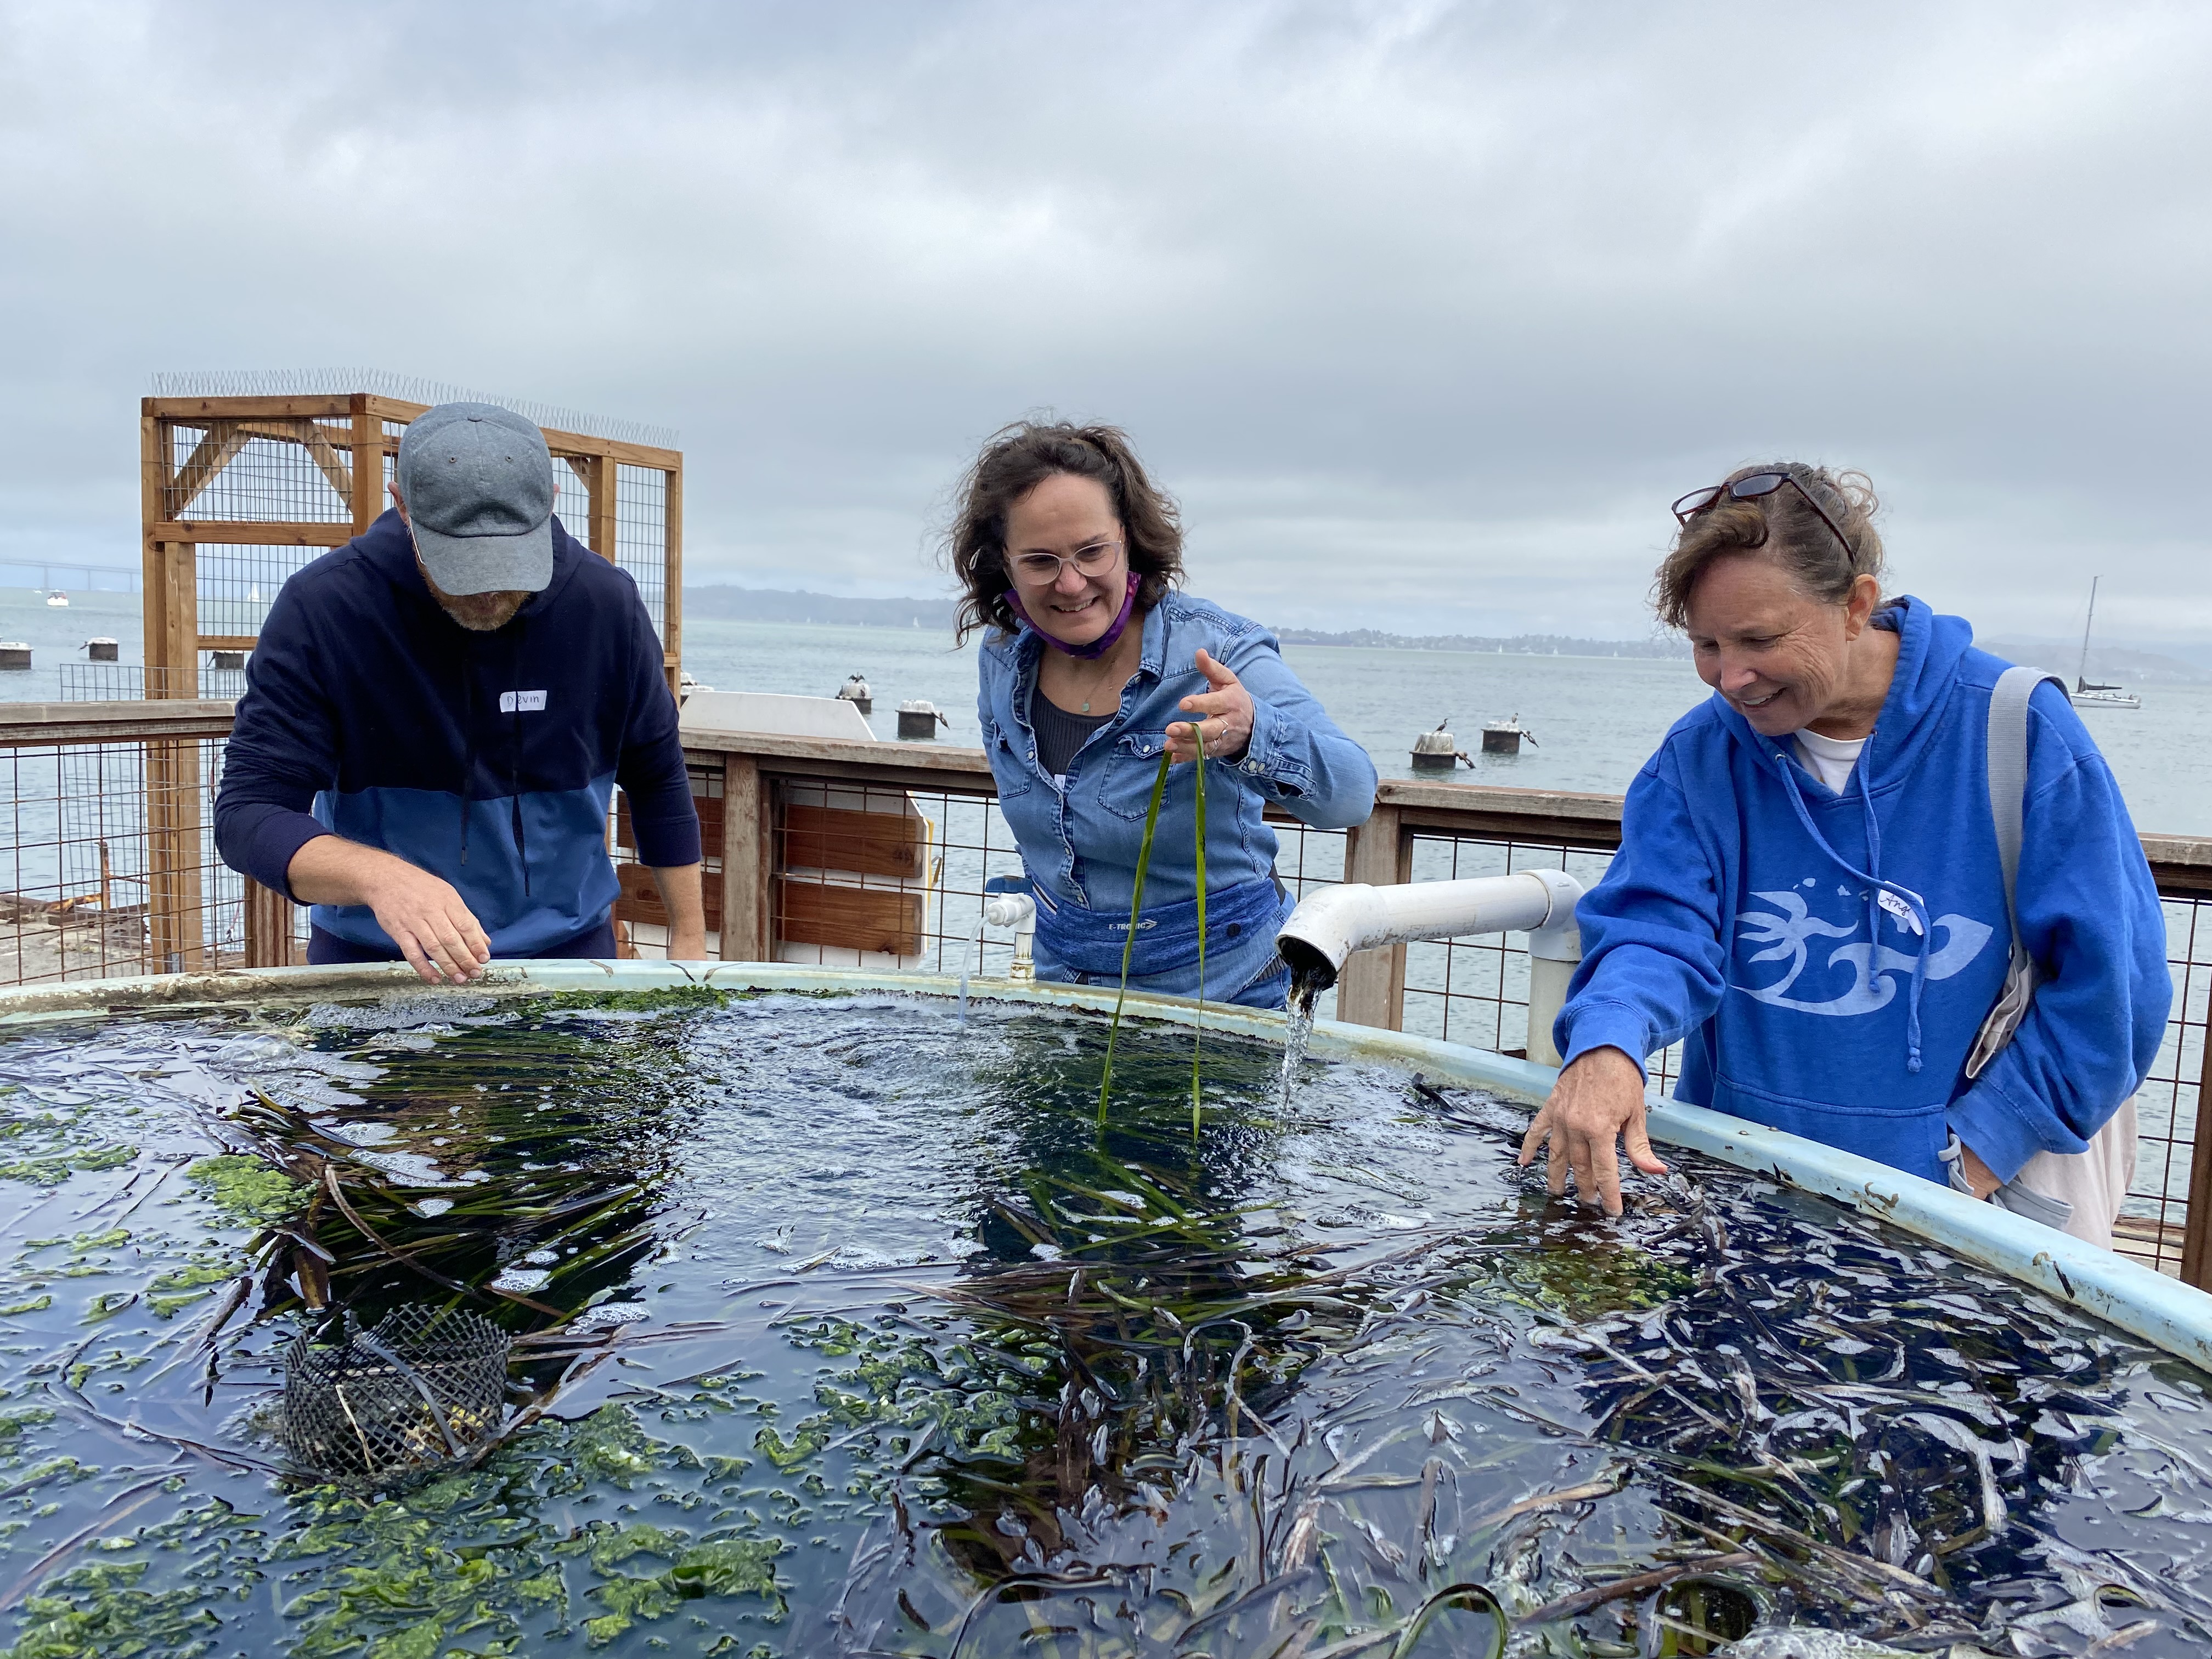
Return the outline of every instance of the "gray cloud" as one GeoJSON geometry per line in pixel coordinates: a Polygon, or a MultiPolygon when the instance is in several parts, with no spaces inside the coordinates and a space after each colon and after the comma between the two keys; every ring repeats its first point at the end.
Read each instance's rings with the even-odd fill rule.
{"type": "Polygon", "coordinates": [[[151,369],[362,362],[682,427],[693,577],[892,593],[928,589],[927,534],[974,444],[1003,421],[1040,406],[1123,422],[1187,507],[1198,589],[1283,623],[1634,634],[1669,498],[1747,459],[1790,453],[1864,466],[1882,489],[1899,580],[1994,630],[2064,632],[2094,571],[2114,633],[2212,638],[2200,477],[2206,433],[2209,13],[2198,6],[1370,5],[386,6],[371,12],[204,4],[0,9],[0,292],[13,336],[0,379],[0,556],[132,556],[136,401],[151,369]]]}

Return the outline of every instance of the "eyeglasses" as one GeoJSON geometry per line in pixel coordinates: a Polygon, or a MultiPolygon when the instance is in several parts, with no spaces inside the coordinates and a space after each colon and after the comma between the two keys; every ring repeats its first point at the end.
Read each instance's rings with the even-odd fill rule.
{"type": "Polygon", "coordinates": [[[1690,492],[1672,503],[1672,510],[1679,523],[1686,526],[1692,518],[1717,506],[1724,499],[1747,500],[1766,496],[1787,484],[1792,488],[1832,532],[1849,557],[1856,557],[1848,538],[1802,483],[1785,471],[1755,473],[1728,484],[1712,486],[1690,492]]]}
{"type": "Polygon", "coordinates": [[[1025,585],[1042,586],[1056,582],[1063,566],[1071,565],[1084,577],[1097,576],[1109,568],[1122,550],[1123,543],[1115,539],[1090,544],[1065,556],[1041,551],[1031,551],[1010,558],[1007,562],[1014,575],[1025,585]]]}

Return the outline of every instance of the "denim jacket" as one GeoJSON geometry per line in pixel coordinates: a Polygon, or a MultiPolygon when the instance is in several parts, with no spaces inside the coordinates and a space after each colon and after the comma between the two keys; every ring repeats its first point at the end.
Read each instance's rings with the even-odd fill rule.
{"type": "MultiPolygon", "coordinates": [[[[1201,647],[1236,673],[1255,702],[1253,732],[1246,751],[1233,761],[1207,761],[1209,896],[1243,884],[1273,881],[1278,837],[1261,820],[1269,802],[1316,829],[1347,828],[1364,823],[1372,811],[1377,773],[1364,750],[1344,734],[1283,661],[1274,636],[1264,628],[1206,601],[1170,591],[1143,619],[1141,658],[1113,720],[1092,734],[1067,765],[1064,789],[1040,768],[1030,712],[1043,641],[1033,632],[991,635],[980,652],[979,723],[1001,804],[1041,902],[1118,915],[1126,928],[1143,827],[1169,723],[1185,720],[1181,699],[1210,689],[1194,661],[1201,647]]],[[[1194,767],[1174,766],[1162,804],[1145,895],[1146,918],[1187,905],[1195,897],[1194,767]]],[[[1209,915],[1206,984],[1208,1000],[1282,1003],[1272,927],[1215,922],[1209,915]]],[[[1139,988],[1186,996],[1197,990],[1194,970],[1131,979],[1139,988]]],[[[1041,939],[1036,969],[1042,977],[1066,981],[1097,979],[1049,959],[1041,939]]]]}

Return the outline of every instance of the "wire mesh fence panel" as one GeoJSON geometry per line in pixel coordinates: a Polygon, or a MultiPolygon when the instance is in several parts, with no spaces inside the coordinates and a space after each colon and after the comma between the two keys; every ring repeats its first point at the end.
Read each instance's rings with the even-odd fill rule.
{"type": "Polygon", "coordinates": [[[657,633],[665,641],[667,475],[657,469],[621,465],[616,466],[616,532],[615,562],[633,577],[657,633]]]}
{"type": "Polygon", "coordinates": [[[67,702],[134,701],[185,696],[234,702],[244,695],[246,684],[244,669],[215,665],[221,653],[202,653],[202,665],[187,686],[185,674],[164,667],[102,662],[76,663],[59,665],[60,700],[67,702]]]}
{"type": "Polygon", "coordinates": [[[263,546],[203,544],[198,549],[195,562],[198,630],[204,635],[251,637],[258,634],[281,589],[289,577],[329,551],[326,548],[286,545],[263,546]]]}
{"type": "Polygon", "coordinates": [[[0,749],[0,813],[4,813],[9,844],[0,851],[0,983],[28,984],[240,966],[245,963],[244,881],[222,864],[213,847],[212,804],[220,780],[222,739],[187,738],[0,749]]]}
{"type": "Polygon", "coordinates": [[[590,458],[556,453],[553,459],[553,474],[556,490],[554,514],[562,527],[580,544],[592,548],[594,537],[590,492],[590,458]]]}
{"type": "MultiPolygon", "coordinates": [[[[1275,864],[1275,875],[1295,899],[1301,901],[1328,886],[1340,884],[1345,879],[1347,833],[1340,830],[1317,830],[1301,823],[1269,819],[1269,826],[1276,834],[1279,844],[1275,864]]],[[[1328,1020],[1337,1017],[1337,994],[1334,986],[1316,1000],[1316,1017],[1328,1020]]]]}
{"type": "Polygon", "coordinates": [[[1024,868],[1013,836],[992,795],[954,791],[909,791],[783,781],[776,787],[776,836],[773,904],[779,960],[829,966],[901,966],[933,972],[1003,977],[1016,953],[1012,933],[983,927],[986,883],[994,878],[1018,878],[1024,868]]]}
{"type": "Polygon", "coordinates": [[[2135,1176],[2118,1228],[2120,1249],[2168,1273],[2178,1273],[2183,1260],[2189,1193],[2206,1056],[2208,998],[2212,998],[2212,899],[2168,896],[2163,902],[2173,1003],[2159,1054],[2136,1099],[2140,1139],[2135,1176]]]}
{"type": "MultiPolygon", "coordinates": [[[[1525,934],[1504,934],[1408,945],[1402,1030],[1511,1054],[1522,1055],[1526,1050],[1528,971],[1525,934]]],[[[1588,889],[1601,878],[1613,855],[1554,843],[1416,830],[1413,837],[1412,876],[1416,882],[1499,877],[1534,869],[1562,869],[1588,889]]],[[[1668,1086],[1677,1073],[1678,1050],[1669,1048],[1658,1057],[1656,1081],[1668,1086]]]]}
{"type": "Polygon", "coordinates": [[[198,522],[346,523],[352,518],[346,489],[351,462],[330,440],[349,434],[348,423],[301,419],[215,419],[204,427],[177,424],[168,428],[171,480],[163,489],[164,518],[198,522]]]}

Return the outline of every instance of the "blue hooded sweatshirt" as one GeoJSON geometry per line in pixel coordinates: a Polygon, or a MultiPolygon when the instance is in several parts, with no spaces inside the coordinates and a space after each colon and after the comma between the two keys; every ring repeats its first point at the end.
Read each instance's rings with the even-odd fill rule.
{"type": "Polygon", "coordinates": [[[2030,699],[2028,779],[2016,901],[2025,941],[2045,979],[2014,1039],[1971,1084],[1963,1066],[2004,978],[2010,942],[1986,775],[1988,701],[2006,663],[1972,647],[1972,628],[1906,597],[1875,619],[1901,635],[1894,680],[1844,793],[1834,795],[1796,760],[1790,738],[1763,738],[1717,694],[1676,723],[1626,795],[1621,852],[1577,911],[1585,952],[1553,1033],[1565,1060],[1612,1045],[1640,1061],[1677,1040],[1685,1042],[1676,1097],[1842,1148],[1936,1182],[1946,1178],[1937,1156],[1953,1131],[2004,1182],[2039,1151],[2075,1154],[2142,1083],[2160,1045],[2171,997],[2162,910],[2145,857],[2114,780],[2066,696],[2046,683],[2030,699]]]}
{"type": "MultiPolygon", "coordinates": [[[[699,863],[702,844],[659,641],[630,577],[574,540],[555,520],[553,578],[497,631],[471,633],[448,618],[423,583],[404,521],[388,510],[365,533],[295,573],[277,595],[249,662],[215,812],[217,846],[226,863],[289,897],[289,865],[305,842],[327,833],[386,850],[452,883],[484,928],[496,957],[532,957],[599,927],[618,892],[605,842],[611,792],[618,781],[629,798],[641,861],[658,868],[699,863]]],[[[354,946],[399,956],[368,907],[313,907],[314,925],[354,946]]]]}

